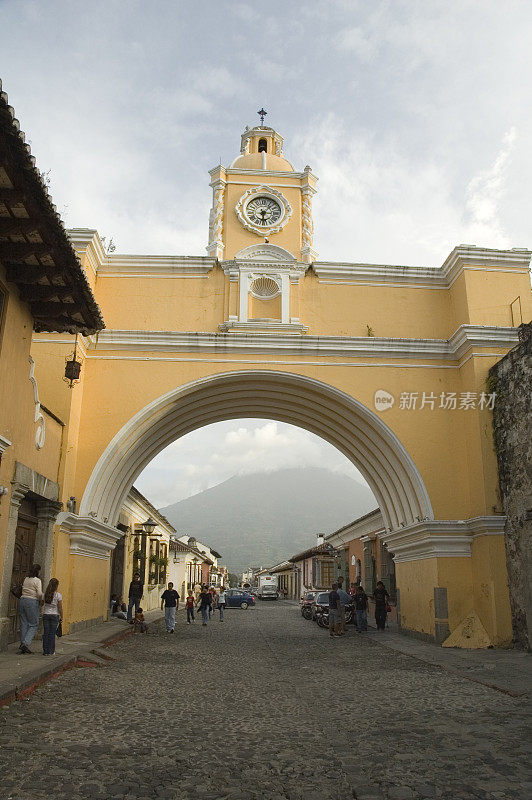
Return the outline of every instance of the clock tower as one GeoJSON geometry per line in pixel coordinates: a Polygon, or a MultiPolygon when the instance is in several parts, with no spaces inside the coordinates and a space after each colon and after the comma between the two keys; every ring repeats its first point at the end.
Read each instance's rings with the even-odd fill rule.
{"type": "Polygon", "coordinates": [[[297,172],[283,154],[283,137],[273,129],[262,124],[253,128],[246,127],[241,139],[240,155],[227,167],[220,165],[210,171],[213,200],[210,216],[208,253],[223,262],[237,258],[250,247],[269,244],[286,251],[286,255],[300,263],[309,264],[317,258],[313,248],[312,198],[317,180],[307,165],[302,172],[297,172]]]}

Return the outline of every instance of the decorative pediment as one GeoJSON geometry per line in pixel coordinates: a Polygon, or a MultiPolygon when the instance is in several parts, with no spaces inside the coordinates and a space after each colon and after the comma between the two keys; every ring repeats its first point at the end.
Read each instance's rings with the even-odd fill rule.
{"type": "Polygon", "coordinates": [[[246,260],[256,260],[262,262],[266,261],[271,262],[279,262],[295,264],[297,260],[289,251],[281,247],[267,243],[251,245],[239,251],[234,257],[234,261],[246,260]]]}

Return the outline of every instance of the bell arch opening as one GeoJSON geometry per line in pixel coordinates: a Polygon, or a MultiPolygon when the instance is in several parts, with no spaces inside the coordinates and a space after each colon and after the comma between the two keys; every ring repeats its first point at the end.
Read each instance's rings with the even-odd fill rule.
{"type": "Polygon", "coordinates": [[[212,423],[241,418],[266,418],[294,425],[316,434],[342,452],[359,470],[375,495],[387,529],[393,530],[423,519],[434,519],[431,503],[419,471],[409,454],[391,429],[358,400],[318,380],[291,373],[265,370],[223,373],[189,383],[158,398],[137,413],[114,437],[101,455],[87,483],[79,509],[80,516],[92,516],[109,525],[116,525],[122,503],[137,477],[151,460],[167,446],[184,435],[212,423]]]}

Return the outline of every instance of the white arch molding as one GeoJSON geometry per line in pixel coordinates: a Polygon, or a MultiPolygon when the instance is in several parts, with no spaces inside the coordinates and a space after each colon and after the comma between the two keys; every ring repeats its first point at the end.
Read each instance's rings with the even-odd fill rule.
{"type": "Polygon", "coordinates": [[[86,486],[79,509],[79,516],[90,516],[112,526],[116,525],[122,503],[138,475],[159,452],[185,434],[212,423],[237,418],[268,418],[298,426],[318,435],[341,451],[362,473],[376,497],[387,529],[394,530],[423,519],[434,519],[431,503],[420,474],[412,459],[392,430],[360,402],[341,391],[314,379],[290,373],[265,370],[222,373],[197,380],[169,392],[149,404],[128,421],[111,441],[99,459],[86,486]]]}

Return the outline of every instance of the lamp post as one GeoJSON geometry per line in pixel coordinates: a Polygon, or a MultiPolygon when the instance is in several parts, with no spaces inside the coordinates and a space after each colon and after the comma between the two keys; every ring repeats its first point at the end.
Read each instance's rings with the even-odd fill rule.
{"type": "Polygon", "coordinates": [[[151,535],[157,525],[157,524],[150,516],[142,525],[143,530],[147,535],[151,535]]]}
{"type": "Polygon", "coordinates": [[[146,578],[147,543],[147,537],[153,534],[153,532],[157,524],[150,516],[146,521],[135,526],[137,530],[140,529],[141,537],[141,546],[140,567],[142,581],[145,582],[146,578]]]}

